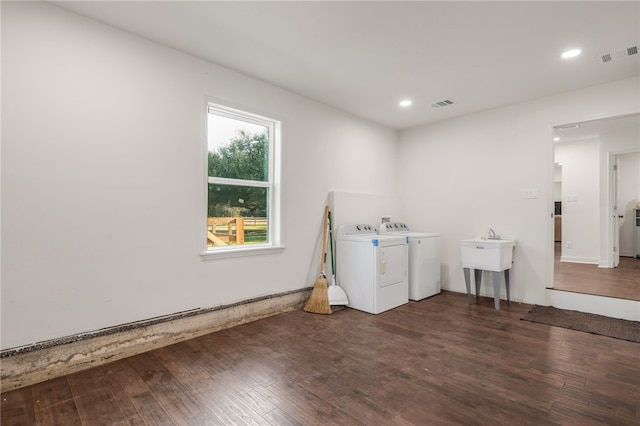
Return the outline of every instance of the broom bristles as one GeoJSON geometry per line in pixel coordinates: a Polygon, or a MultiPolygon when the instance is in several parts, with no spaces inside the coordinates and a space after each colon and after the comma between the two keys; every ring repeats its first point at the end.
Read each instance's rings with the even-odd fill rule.
{"type": "Polygon", "coordinates": [[[313,289],[309,299],[303,310],[307,312],[321,314],[330,314],[333,312],[329,303],[328,296],[328,284],[325,276],[320,274],[320,277],[315,281],[313,289]]]}

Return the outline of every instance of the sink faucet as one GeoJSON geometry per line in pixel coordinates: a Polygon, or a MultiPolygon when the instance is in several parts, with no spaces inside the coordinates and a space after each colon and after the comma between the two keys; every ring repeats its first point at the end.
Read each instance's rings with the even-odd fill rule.
{"type": "Polygon", "coordinates": [[[496,235],[494,230],[490,228],[489,231],[488,235],[488,239],[496,239],[496,235]]]}

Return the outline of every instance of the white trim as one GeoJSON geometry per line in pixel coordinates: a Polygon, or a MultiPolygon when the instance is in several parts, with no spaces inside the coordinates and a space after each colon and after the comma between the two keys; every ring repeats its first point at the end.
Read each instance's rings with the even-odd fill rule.
{"type": "MultiPolygon", "coordinates": [[[[555,172],[555,141],[553,140],[554,134],[554,126],[550,125],[547,130],[547,138],[551,145],[550,154],[550,161],[551,165],[550,176],[550,190],[547,197],[547,201],[549,208],[549,212],[550,220],[547,221],[547,227],[546,232],[547,238],[545,246],[545,253],[547,261],[545,271],[545,288],[553,288],[554,284],[555,266],[555,213],[554,194],[555,172]]],[[[545,212],[546,217],[547,212],[545,212]]]]}
{"type": "MultiPolygon", "coordinates": [[[[607,249],[604,259],[600,259],[600,262],[615,267],[615,239],[614,232],[615,222],[613,218],[614,216],[614,209],[613,207],[616,201],[614,191],[614,176],[613,168],[616,159],[614,154],[611,152],[607,152],[606,185],[606,199],[607,197],[606,213],[607,217],[606,222],[606,231],[604,236],[601,236],[601,240],[605,240],[607,249]]],[[[602,196],[600,198],[602,201],[602,196]]]]}
{"type": "Polygon", "coordinates": [[[573,310],[616,318],[634,321],[640,321],[640,301],[631,300],[571,292],[554,289],[546,289],[545,298],[547,305],[553,306],[560,309],[573,310]]]}
{"type": "Polygon", "coordinates": [[[262,255],[277,254],[281,253],[285,250],[285,246],[281,245],[276,246],[274,245],[260,245],[256,244],[254,245],[238,246],[220,247],[216,247],[215,250],[209,250],[200,253],[201,260],[206,261],[221,259],[240,257],[249,256],[262,255]]]}
{"type": "Polygon", "coordinates": [[[605,261],[601,261],[599,262],[598,263],[598,268],[607,268],[609,269],[614,268],[613,263],[611,262],[605,261]]]}

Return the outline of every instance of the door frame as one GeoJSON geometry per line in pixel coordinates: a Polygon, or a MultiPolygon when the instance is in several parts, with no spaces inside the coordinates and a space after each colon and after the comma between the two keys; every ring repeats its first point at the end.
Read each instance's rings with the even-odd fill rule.
{"type": "Polygon", "coordinates": [[[607,238],[608,256],[606,260],[607,266],[599,266],[601,267],[614,268],[618,267],[620,259],[619,250],[619,230],[617,190],[618,186],[617,159],[618,153],[608,152],[608,169],[607,173],[608,179],[607,191],[608,191],[607,197],[608,201],[607,210],[607,215],[608,219],[606,228],[608,231],[606,237],[607,238]]]}

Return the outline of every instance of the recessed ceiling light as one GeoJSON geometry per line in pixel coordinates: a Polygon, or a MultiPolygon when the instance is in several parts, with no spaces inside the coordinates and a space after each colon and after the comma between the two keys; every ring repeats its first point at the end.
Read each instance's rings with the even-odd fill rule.
{"type": "Polygon", "coordinates": [[[400,101],[399,104],[402,107],[408,107],[412,105],[412,101],[408,99],[407,99],[400,101]]]}
{"type": "Polygon", "coordinates": [[[553,141],[554,140],[556,142],[560,140],[560,138],[558,137],[554,137],[553,141]]]}
{"type": "Polygon", "coordinates": [[[577,56],[581,54],[582,50],[580,49],[572,49],[562,53],[561,57],[564,59],[572,58],[577,56]]]}

